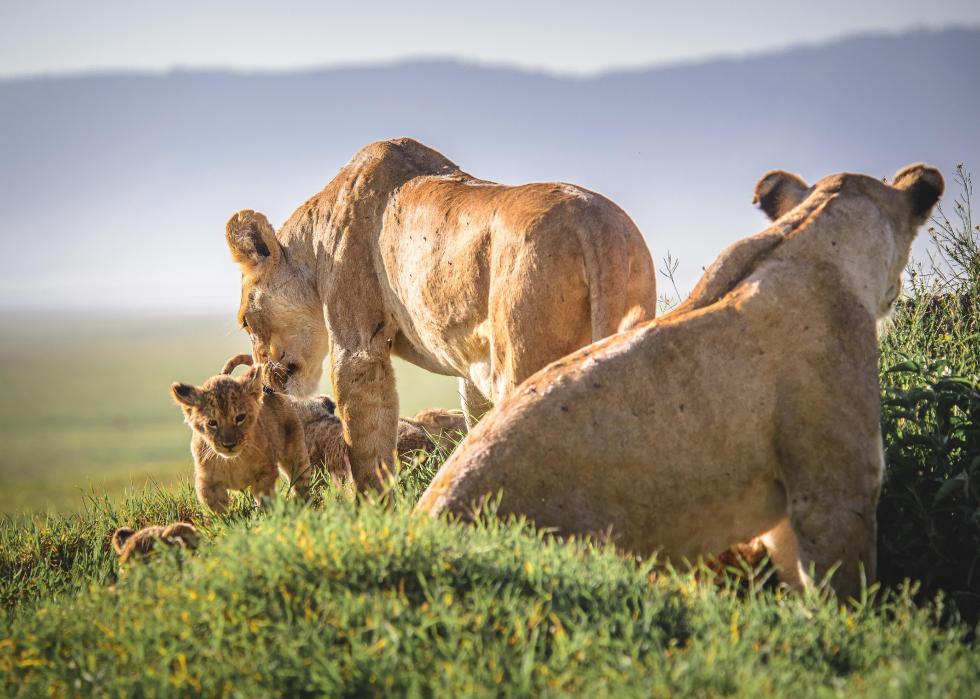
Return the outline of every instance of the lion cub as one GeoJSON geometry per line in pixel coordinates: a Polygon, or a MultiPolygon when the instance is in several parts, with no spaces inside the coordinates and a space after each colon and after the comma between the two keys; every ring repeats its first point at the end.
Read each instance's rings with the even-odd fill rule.
{"type": "Polygon", "coordinates": [[[172,396],[184,412],[185,421],[193,430],[191,448],[195,463],[195,487],[199,500],[220,515],[226,511],[229,500],[228,490],[242,490],[250,486],[257,505],[273,496],[276,478],[281,471],[290,481],[291,486],[302,498],[307,495],[310,477],[310,465],[302,425],[292,398],[263,390],[262,366],[255,366],[238,378],[223,374],[212,377],[199,387],[184,383],[173,383],[172,396]]]}
{"type": "MultiPolygon", "coordinates": [[[[316,469],[336,480],[347,480],[352,479],[341,420],[335,414],[335,405],[332,399],[324,395],[308,398],[299,398],[277,393],[266,387],[266,396],[274,395],[291,405],[302,427],[302,437],[305,442],[310,464],[316,469]]],[[[467,431],[462,411],[435,409],[425,409],[411,418],[399,418],[396,449],[400,458],[405,459],[417,451],[431,451],[436,448],[451,451],[467,431]]],[[[222,375],[230,375],[239,365],[252,366],[252,357],[248,354],[240,354],[229,358],[222,369],[222,375]]]]}
{"type": "Polygon", "coordinates": [[[161,542],[169,546],[179,546],[192,549],[196,548],[199,536],[197,529],[191,524],[184,522],[179,522],[164,526],[149,526],[137,531],[128,527],[118,528],[113,534],[110,541],[119,558],[121,566],[131,559],[143,558],[154,549],[157,543],[161,542]]]}

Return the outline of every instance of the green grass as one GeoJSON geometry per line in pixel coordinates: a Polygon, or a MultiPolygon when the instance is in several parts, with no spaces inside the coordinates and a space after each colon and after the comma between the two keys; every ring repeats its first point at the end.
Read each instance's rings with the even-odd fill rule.
{"type": "MultiPolygon", "coordinates": [[[[78,316],[43,314],[36,319],[19,313],[0,316],[4,330],[0,337],[0,437],[0,512],[12,513],[26,509],[61,510],[80,507],[85,491],[119,494],[127,487],[139,488],[148,483],[173,484],[193,470],[189,447],[190,434],[169,395],[169,385],[176,380],[200,382],[219,371],[226,357],[249,349],[247,339],[228,319],[213,317],[78,316]]],[[[402,414],[410,415],[425,407],[459,407],[456,382],[399,361],[396,365],[402,414]]]]}
{"type": "Polygon", "coordinates": [[[841,606],[822,593],[800,596],[785,593],[745,574],[716,582],[711,576],[654,571],[651,562],[627,558],[607,547],[550,540],[517,522],[462,527],[409,514],[409,508],[431,470],[407,481],[387,506],[358,502],[330,492],[319,509],[281,502],[269,512],[255,514],[244,502],[227,518],[208,522],[187,488],[150,491],[121,503],[95,502],[82,512],[0,529],[0,575],[6,617],[0,616],[0,679],[4,696],[72,695],[153,696],[180,693],[209,696],[559,695],[723,696],[975,696],[978,684],[977,647],[964,639],[965,627],[940,624],[941,607],[914,603],[909,590],[871,591],[866,598],[841,606]],[[208,534],[196,553],[166,551],[118,576],[107,538],[115,524],[173,520],[192,519],[208,534]]]}

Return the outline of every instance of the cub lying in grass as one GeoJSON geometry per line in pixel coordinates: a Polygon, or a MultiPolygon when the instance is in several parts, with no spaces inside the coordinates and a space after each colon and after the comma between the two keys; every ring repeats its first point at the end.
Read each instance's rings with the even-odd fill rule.
{"type": "Polygon", "coordinates": [[[149,526],[137,531],[131,528],[125,527],[118,528],[113,534],[111,540],[113,548],[119,556],[121,566],[131,559],[141,558],[153,550],[157,543],[161,542],[169,546],[179,546],[192,549],[197,547],[199,534],[196,528],[191,524],[184,522],[179,522],[164,526],[149,526]]]}
{"type": "MultiPolygon", "coordinates": [[[[328,396],[300,398],[273,392],[267,386],[263,391],[260,378],[258,389],[252,383],[257,368],[251,368],[238,379],[229,376],[239,365],[252,366],[252,357],[246,353],[231,357],[225,364],[220,375],[209,380],[203,387],[248,384],[255,395],[251,400],[264,406],[268,403],[275,405],[275,418],[268,426],[261,420],[243,422],[244,428],[234,441],[247,446],[251,441],[251,433],[256,425],[261,429],[275,428],[287,413],[296,422],[289,438],[304,443],[308,467],[312,465],[313,473],[320,470],[338,480],[349,479],[351,475],[341,421],[334,413],[334,403],[328,396]]],[[[398,425],[397,451],[402,459],[419,450],[430,451],[437,447],[448,450],[466,433],[463,412],[435,409],[420,411],[413,419],[400,419],[398,425]]],[[[285,450],[297,454],[300,450],[299,444],[293,444],[285,450]]],[[[175,397],[183,406],[183,402],[176,391],[179,384],[174,384],[175,397]]],[[[241,411],[247,415],[260,411],[253,406],[251,411],[241,411]]],[[[227,488],[238,489],[245,486],[226,485],[227,488]]],[[[308,476],[302,480],[305,488],[309,481],[308,476]]],[[[212,451],[222,454],[215,446],[212,451]]],[[[256,456],[249,450],[250,459],[256,456]]],[[[187,421],[194,427],[190,417],[187,421]]]]}
{"type": "Polygon", "coordinates": [[[172,385],[172,396],[184,412],[185,420],[193,431],[191,447],[195,462],[195,487],[199,500],[220,515],[225,511],[229,502],[228,490],[243,490],[250,486],[257,505],[274,494],[275,482],[280,471],[290,479],[291,488],[303,498],[307,495],[311,472],[302,425],[294,400],[281,394],[263,392],[263,367],[251,367],[240,378],[222,374],[209,379],[200,387],[178,382],[172,385]]]}

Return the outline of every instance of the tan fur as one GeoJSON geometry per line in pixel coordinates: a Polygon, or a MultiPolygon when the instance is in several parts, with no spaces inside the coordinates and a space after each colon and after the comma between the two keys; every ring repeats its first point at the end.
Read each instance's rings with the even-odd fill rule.
{"type": "Polygon", "coordinates": [[[274,495],[274,488],[279,472],[284,474],[297,494],[306,497],[311,471],[300,420],[291,397],[263,391],[261,367],[254,367],[237,378],[222,374],[211,378],[200,387],[176,383],[171,387],[173,398],[183,410],[187,424],[193,429],[191,449],[195,462],[195,487],[199,500],[220,515],[225,511],[229,502],[228,490],[251,489],[257,505],[274,495]]]}
{"type": "Polygon", "coordinates": [[[434,446],[447,452],[452,451],[461,440],[465,437],[467,430],[464,413],[460,411],[437,409],[424,409],[413,416],[410,421],[419,425],[434,442],[434,446]]]}
{"type": "Polygon", "coordinates": [[[199,536],[197,529],[191,524],[183,522],[179,522],[164,526],[149,526],[137,531],[127,527],[118,528],[111,537],[111,542],[114,550],[119,555],[120,565],[124,564],[131,559],[143,558],[152,551],[157,543],[161,542],[169,546],[179,546],[193,549],[197,547],[199,536]]]}
{"type": "Polygon", "coordinates": [[[433,514],[451,512],[468,518],[484,496],[502,491],[500,514],[521,514],[564,535],[609,535],[621,548],[644,555],[659,551],[666,559],[692,561],[761,535],[784,581],[795,587],[811,585],[810,565],[819,578],[840,561],[832,586],[842,595],[858,592],[862,564],[869,581],[875,578],[875,513],[883,465],[879,417],[876,322],[896,296],[914,236],[943,189],[939,172],[918,164],[898,173],[893,187],[861,174],[831,176],[806,189],[793,177],[770,211],[778,220],[765,232],[735,244],[707,271],[690,301],[666,316],[580,350],[535,374],[467,436],[424,493],[416,509],[433,514]]]}
{"type": "Polygon", "coordinates": [[[615,332],[628,310],[638,305],[652,318],[656,307],[654,266],[644,240],[628,216],[611,201],[578,186],[556,183],[509,187],[473,178],[439,153],[408,138],[371,144],[357,153],[324,190],[301,206],[276,233],[263,215],[247,209],[232,216],[225,228],[228,244],[243,273],[240,320],[251,338],[255,360],[269,363],[271,384],[297,395],[314,392],[329,348],[332,385],[359,488],[378,487],[382,463],[390,462],[396,446],[398,403],[390,357],[392,353],[436,373],[461,377],[465,411],[472,419],[511,393],[522,380],[555,358],[615,332]]]}

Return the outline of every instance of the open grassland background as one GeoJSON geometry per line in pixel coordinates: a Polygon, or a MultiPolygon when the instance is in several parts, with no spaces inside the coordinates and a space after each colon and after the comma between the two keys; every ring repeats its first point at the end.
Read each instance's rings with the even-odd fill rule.
{"type": "MultiPolygon", "coordinates": [[[[248,340],[228,318],[210,317],[38,314],[0,314],[0,513],[29,509],[70,509],[80,507],[84,491],[118,494],[128,486],[139,488],[150,482],[170,485],[193,472],[189,448],[190,432],[169,395],[169,384],[178,380],[199,383],[219,371],[226,357],[249,349],[248,340]]],[[[410,415],[425,407],[459,407],[455,380],[437,376],[403,362],[396,361],[402,415],[410,415]]],[[[322,391],[331,392],[325,378],[322,391]]]]}

